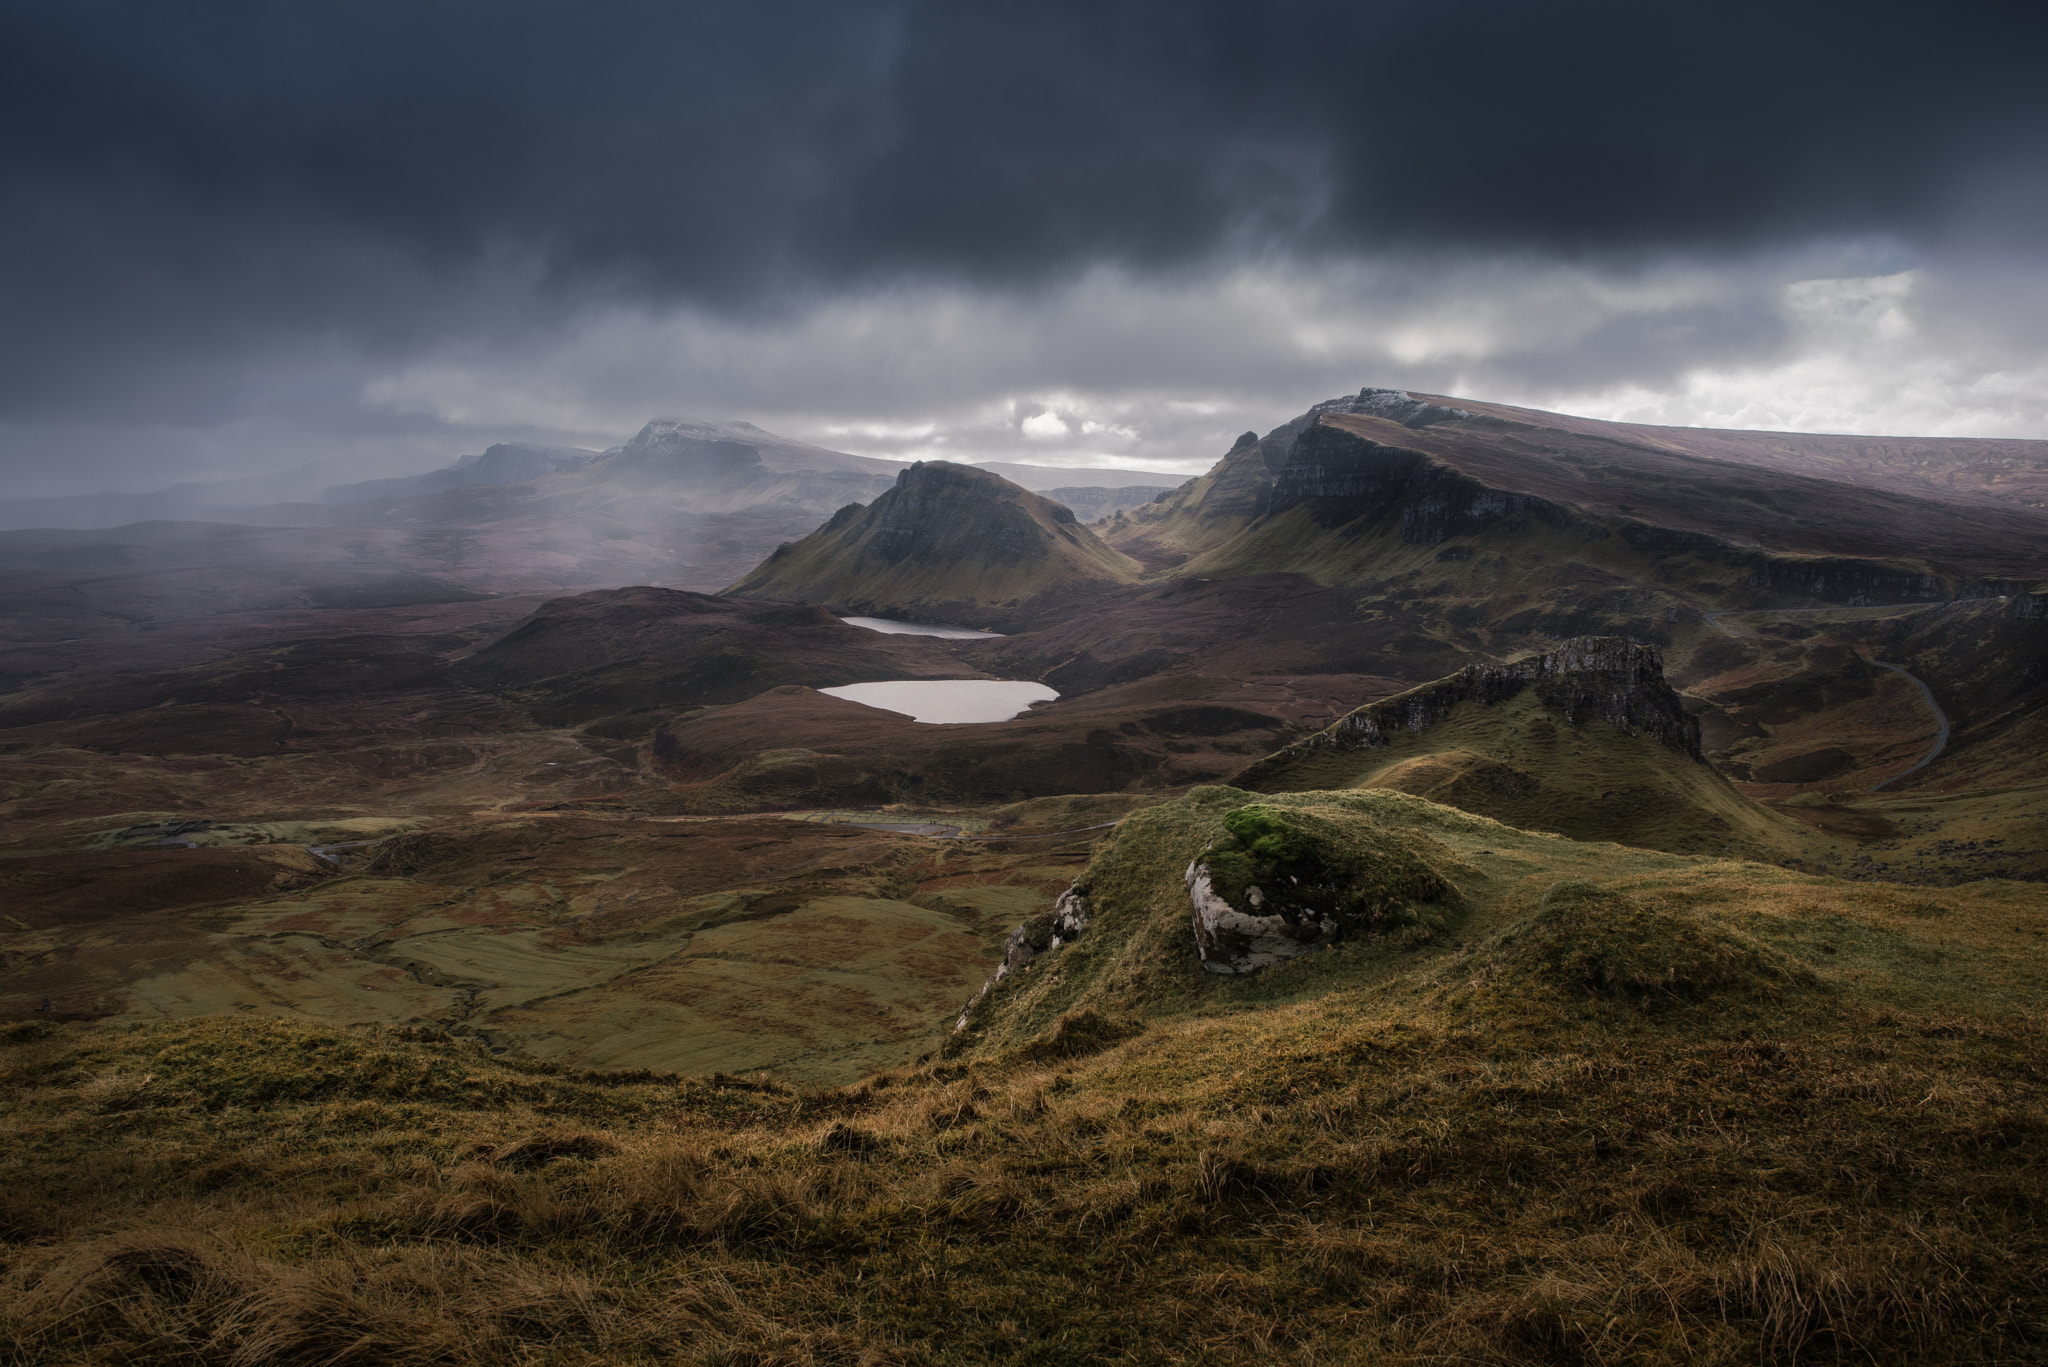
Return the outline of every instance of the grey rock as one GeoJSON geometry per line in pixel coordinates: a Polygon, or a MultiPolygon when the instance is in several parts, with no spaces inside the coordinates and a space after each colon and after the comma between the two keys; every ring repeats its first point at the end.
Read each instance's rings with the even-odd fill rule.
{"type": "Polygon", "coordinates": [[[1053,915],[1051,947],[1055,948],[1078,939],[1090,923],[1090,908],[1087,899],[1077,885],[1065,891],[1056,901],[1053,915]]]}
{"type": "Polygon", "coordinates": [[[1191,863],[1184,876],[1192,905],[1194,936],[1204,970],[1220,974],[1247,974],[1330,944],[1338,938],[1340,928],[1332,919],[1292,924],[1279,915],[1261,915],[1262,892],[1255,886],[1246,895],[1250,911],[1234,906],[1216,892],[1207,864],[1191,863]]]}
{"type": "Polygon", "coordinates": [[[1317,406],[1323,410],[1362,414],[1384,418],[1413,429],[1444,421],[1473,417],[1469,411],[1425,402],[1414,398],[1405,391],[1369,387],[1363,389],[1354,397],[1317,406]]]}
{"type": "Polygon", "coordinates": [[[1086,897],[1079,885],[1074,885],[1061,894],[1050,913],[1018,925],[1005,941],[1002,961],[992,975],[964,1006],[952,1028],[955,1033],[966,1028],[973,1011],[997,985],[1014,974],[1021,973],[1040,955],[1050,953],[1079,938],[1090,923],[1090,908],[1086,897]]]}

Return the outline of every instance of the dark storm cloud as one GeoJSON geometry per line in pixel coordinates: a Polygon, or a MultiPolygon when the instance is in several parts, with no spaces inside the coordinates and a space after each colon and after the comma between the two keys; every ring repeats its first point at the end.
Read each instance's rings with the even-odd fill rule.
{"type": "MultiPolygon", "coordinates": [[[[508,324],[540,301],[627,291],[741,307],[878,279],[934,275],[975,284],[1021,284],[1103,260],[1146,269],[1244,252],[1517,247],[1576,254],[1749,246],[1802,233],[1933,233],[1976,183],[2036,176],[2048,97],[2039,7],[1457,3],[969,5],[360,0],[293,5],[102,0],[14,0],[0,20],[0,154],[4,159],[11,402],[61,394],[71,367],[210,350],[266,330],[334,331],[402,350],[425,334],[508,324]]],[[[2000,199],[2024,223],[2025,194],[2000,199]]]]}

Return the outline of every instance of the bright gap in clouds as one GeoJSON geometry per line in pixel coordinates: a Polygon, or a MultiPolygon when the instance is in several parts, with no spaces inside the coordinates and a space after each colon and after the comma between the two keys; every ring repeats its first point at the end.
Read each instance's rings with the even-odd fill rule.
{"type": "Polygon", "coordinates": [[[1020,429],[1025,437],[1043,441],[1057,441],[1072,435],[1068,424],[1056,413],[1048,410],[1023,418],[1019,424],[1020,429]]]}
{"type": "Polygon", "coordinates": [[[1915,298],[1927,285],[1924,273],[1913,269],[1884,276],[1796,281],[1783,288],[1783,314],[1789,334],[1783,353],[1766,363],[1692,368],[1664,388],[1630,385],[1551,399],[1560,409],[1596,418],[1667,425],[1884,435],[2048,438],[2048,359],[2039,354],[2017,357],[1966,337],[1944,336],[1940,319],[1920,322],[1915,298]]]}

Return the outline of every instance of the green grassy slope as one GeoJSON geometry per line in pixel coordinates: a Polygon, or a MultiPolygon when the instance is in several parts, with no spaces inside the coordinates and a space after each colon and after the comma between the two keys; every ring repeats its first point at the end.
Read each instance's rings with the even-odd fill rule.
{"type": "Polygon", "coordinates": [[[1506,664],[1480,665],[1359,707],[1328,726],[1246,767],[1231,782],[1264,793],[1384,787],[1419,795],[1518,826],[1675,852],[1784,860],[1806,844],[1807,828],[1750,800],[1700,756],[1699,729],[1663,678],[1661,658],[1647,648],[1610,637],[1581,637],[1506,664]]]}

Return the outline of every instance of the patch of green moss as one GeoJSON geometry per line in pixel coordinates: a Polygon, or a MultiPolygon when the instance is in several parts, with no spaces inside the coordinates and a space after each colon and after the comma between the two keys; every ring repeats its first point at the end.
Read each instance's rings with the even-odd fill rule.
{"type": "Polygon", "coordinates": [[[1209,868],[1213,888],[1236,908],[1280,916],[1291,924],[1334,922],[1347,934],[1381,934],[1418,928],[1425,936],[1441,929],[1445,904],[1456,900],[1455,890],[1441,874],[1367,816],[1340,808],[1285,808],[1256,802],[1223,815],[1223,834],[1197,856],[1209,868]]]}

